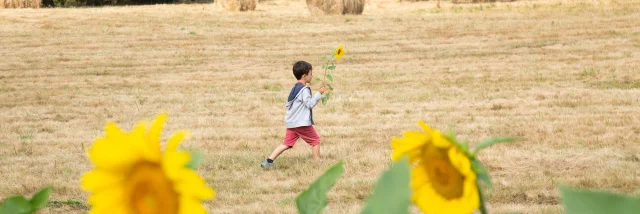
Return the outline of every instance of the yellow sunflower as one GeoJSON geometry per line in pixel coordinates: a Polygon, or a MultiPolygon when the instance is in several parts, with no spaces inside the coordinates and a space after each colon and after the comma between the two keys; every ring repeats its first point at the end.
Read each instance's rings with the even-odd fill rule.
{"type": "Polygon", "coordinates": [[[143,121],[138,123],[131,132],[125,133],[113,123],[108,123],[105,129],[106,135],[96,140],[88,153],[90,159],[96,167],[82,176],[81,183],[83,189],[91,193],[88,201],[91,206],[90,213],[95,214],[105,213],[112,214],[183,214],[206,213],[201,201],[212,199],[215,193],[195,171],[185,166],[191,159],[189,152],[177,151],[178,144],[188,135],[186,131],[178,132],[168,140],[166,149],[163,153],[160,148],[160,140],[162,128],[167,118],[167,114],[159,114],[148,131],[148,123],[143,121]]]}
{"type": "Polygon", "coordinates": [[[391,145],[393,149],[392,155],[392,159],[396,161],[401,159],[404,155],[408,155],[413,166],[411,173],[411,188],[413,192],[411,199],[424,213],[453,214],[470,213],[479,208],[480,200],[476,182],[476,173],[472,170],[470,159],[455,145],[446,138],[439,132],[431,128],[421,121],[419,123],[426,133],[420,132],[404,132],[404,138],[394,138],[391,145]]]}
{"type": "Polygon", "coordinates": [[[335,50],[334,54],[336,59],[340,59],[344,54],[344,49],[342,45],[340,46],[335,50]]]}

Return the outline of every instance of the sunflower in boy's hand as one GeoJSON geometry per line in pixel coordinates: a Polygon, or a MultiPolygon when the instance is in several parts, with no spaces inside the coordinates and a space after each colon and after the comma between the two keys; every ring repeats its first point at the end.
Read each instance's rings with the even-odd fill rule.
{"type": "MultiPolygon", "coordinates": [[[[323,71],[324,69],[324,74],[322,79],[318,78],[314,79],[320,82],[322,82],[323,86],[326,86],[329,91],[330,92],[334,91],[332,85],[324,81],[328,79],[330,83],[333,83],[333,77],[332,73],[336,68],[335,62],[340,59],[341,59],[345,52],[343,45],[341,45],[337,48],[336,48],[330,58],[328,56],[324,56],[323,59],[326,63],[322,65],[323,71]],[[332,57],[334,61],[330,63],[331,59],[332,57]]],[[[329,98],[331,93],[327,93],[326,93],[324,97],[322,99],[322,104],[326,104],[329,98]]]]}
{"type": "Polygon", "coordinates": [[[344,54],[344,49],[342,45],[340,45],[334,52],[334,57],[337,59],[341,59],[344,54]]]}

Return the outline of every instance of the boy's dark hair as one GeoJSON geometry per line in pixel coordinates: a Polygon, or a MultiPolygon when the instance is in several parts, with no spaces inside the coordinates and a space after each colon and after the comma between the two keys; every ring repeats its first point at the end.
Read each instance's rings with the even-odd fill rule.
{"type": "Polygon", "coordinates": [[[307,74],[312,70],[312,66],[310,63],[303,61],[297,61],[293,66],[293,73],[297,80],[299,80],[301,79],[303,75],[307,74]]]}

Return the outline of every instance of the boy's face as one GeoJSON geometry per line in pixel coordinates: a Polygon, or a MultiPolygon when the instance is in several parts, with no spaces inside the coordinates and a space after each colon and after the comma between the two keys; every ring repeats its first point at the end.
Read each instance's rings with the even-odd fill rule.
{"type": "Polygon", "coordinates": [[[305,83],[311,83],[313,76],[313,70],[311,69],[308,74],[302,76],[304,77],[301,79],[304,79],[305,83]]]}

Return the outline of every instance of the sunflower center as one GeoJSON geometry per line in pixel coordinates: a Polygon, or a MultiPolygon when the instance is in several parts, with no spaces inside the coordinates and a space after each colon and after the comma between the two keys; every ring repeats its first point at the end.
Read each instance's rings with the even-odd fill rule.
{"type": "Polygon", "coordinates": [[[140,163],[133,169],[126,182],[132,211],[137,214],[173,214],[178,213],[178,195],[173,189],[172,183],[164,174],[160,165],[152,163],[140,163]]]}
{"type": "Polygon", "coordinates": [[[464,177],[450,162],[447,149],[438,148],[429,144],[424,147],[423,153],[425,164],[422,164],[425,168],[432,186],[437,193],[443,197],[449,200],[456,198],[459,198],[463,195],[464,177]]]}

